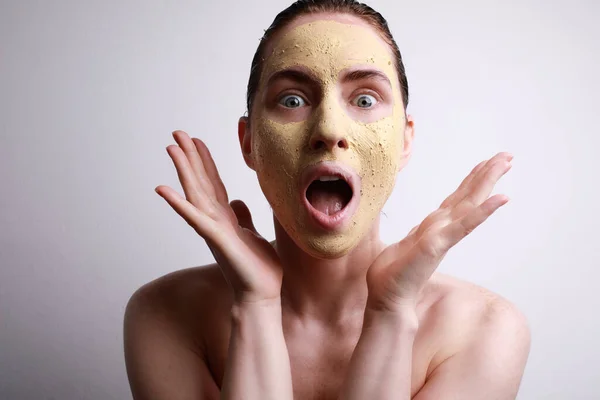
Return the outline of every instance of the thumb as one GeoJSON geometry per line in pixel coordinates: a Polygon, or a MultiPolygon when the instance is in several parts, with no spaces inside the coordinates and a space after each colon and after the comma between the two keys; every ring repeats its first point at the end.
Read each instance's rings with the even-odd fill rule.
{"type": "Polygon", "coordinates": [[[244,202],[240,200],[235,200],[230,203],[231,208],[234,212],[236,217],[237,217],[238,223],[241,227],[248,229],[258,235],[253,223],[251,214],[248,208],[244,202]]]}
{"type": "Polygon", "coordinates": [[[417,231],[420,226],[420,224],[419,224],[415,226],[411,229],[407,235],[408,236],[412,235],[413,234],[417,231]]]}

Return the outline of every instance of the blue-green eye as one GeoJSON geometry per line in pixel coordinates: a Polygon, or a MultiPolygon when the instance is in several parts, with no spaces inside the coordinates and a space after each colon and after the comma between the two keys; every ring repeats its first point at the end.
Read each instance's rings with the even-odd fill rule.
{"type": "Polygon", "coordinates": [[[305,105],[305,102],[303,98],[297,95],[285,95],[278,103],[288,108],[296,108],[305,105]]]}
{"type": "Polygon", "coordinates": [[[377,101],[374,96],[363,94],[358,96],[353,100],[353,104],[354,104],[361,108],[369,108],[377,104],[377,101]]]}

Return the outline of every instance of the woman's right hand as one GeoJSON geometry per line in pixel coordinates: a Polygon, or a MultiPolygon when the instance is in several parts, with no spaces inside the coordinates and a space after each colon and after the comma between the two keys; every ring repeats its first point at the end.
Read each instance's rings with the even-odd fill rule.
{"type": "Polygon", "coordinates": [[[202,141],[196,138],[192,139],[183,131],[174,131],[173,135],[178,145],[169,145],[166,150],[174,163],[186,197],[182,197],[172,188],[162,185],[155,189],[171,206],[206,242],[234,292],[235,301],[239,303],[268,301],[279,299],[283,273],[281,264],[275,250],[270,243],[260,236],[253,225],[250,212],[245,204],[238,200],[229,203],[227,193],[208,149],[202,141]]]}

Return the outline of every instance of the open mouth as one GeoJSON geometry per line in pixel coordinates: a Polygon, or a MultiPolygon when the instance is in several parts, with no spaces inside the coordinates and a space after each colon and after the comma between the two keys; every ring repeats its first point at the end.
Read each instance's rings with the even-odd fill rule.
{"type": "Polygon", "coordinates": [[[318,211],[328,216],[334,215],[344,209],[352,199],[353,193],[352,188],[344,178],[340,176],[326,175],[313,180],[306,190],[306,197],[309,203],[318,211]]]}
{"type": "Polygon", "coordinates": [[[347,227],[358,207],[361,195],[361,183],[360,178],[352,168],[333,161],[322,161],[304,168],[300,184],[303,201],[309,221],[315,226],[328,232],[340,231],[347,227]]]}

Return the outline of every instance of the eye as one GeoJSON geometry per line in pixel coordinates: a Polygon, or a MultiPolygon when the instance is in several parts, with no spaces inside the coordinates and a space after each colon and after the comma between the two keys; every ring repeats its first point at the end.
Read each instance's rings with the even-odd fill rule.
{"type": "Polygon", "coordinates": [[[287,95],[283,97],[282,97],[279,103],[287,108],[297,108],[302,106],[306,104],[303,98],[297,95],[287,95]]]}
{"type": "Polygon", "coordinates": [[[358,96],[351,102],[361,108],[369,108],[377,104],[377,101],[374,96],[372,96],[367,94],[363,94],[358,96]]]}

